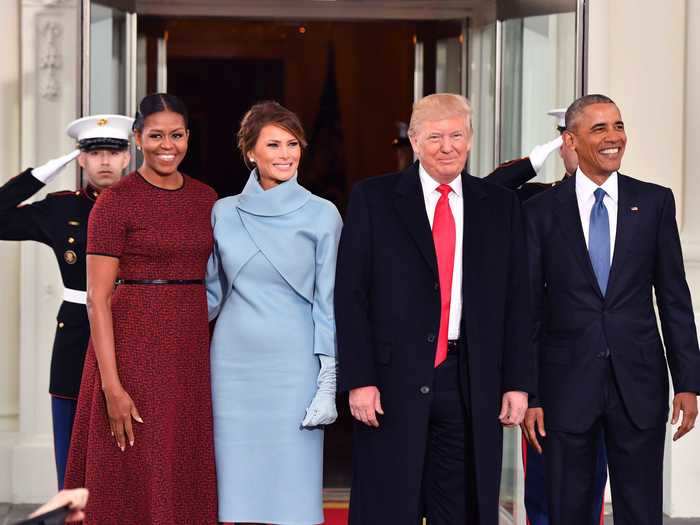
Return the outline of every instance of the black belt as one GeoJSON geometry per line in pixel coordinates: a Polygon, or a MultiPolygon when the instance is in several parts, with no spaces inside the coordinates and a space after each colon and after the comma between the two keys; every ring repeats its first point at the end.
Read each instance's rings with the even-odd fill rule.
{"type": "Polygon", "coordinates": [[[179,280],[157,279],[116,279],[116,285],[199,285],[204,284],[204,280],[202,279],[179,280]]]}
{"type": "Polygon", "coordinates": [[[447,345],[447,353],[459,351],[458,350],[461,342],[458,338],[453,340],[448,340],[447,345]]]}

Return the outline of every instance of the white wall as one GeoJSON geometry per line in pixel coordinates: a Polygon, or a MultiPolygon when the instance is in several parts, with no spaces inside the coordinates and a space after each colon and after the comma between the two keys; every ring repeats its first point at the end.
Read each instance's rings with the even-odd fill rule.
{"type": "MultiPolygon", "coordinates": [[[[700,295],[700,252],[697,241],[700,237],[700,213],[695,209],[700,201],[700,183],[694,169],[694,160],[700,150],[700,137],[697,126],[700,113],[700,2],[693,0],[589,0],[588,93],[605,93],[618,103],[627,129],[628,145],[621,171],[635,177],[670,187],[676,196],[677,218],[682,230],[687,275],[694,299],[696,322],[700,295]]],[[[677,443],[672,443],[670,439],[673,430],[669,425],[664,468],[664,512],[674,517],[700,517],[700,500],[697,496],[700,479],[700,430],[696,429],[677,443]]]]}
{"type": "MultiPolygon", "coordinates": [[[[13,441],[13,432],[18,428],[18,365],[19,328],[19,246],[15,243],[0,242],[0,287],[2,298],[0,302],[0,382],[0,496],[9,493],[11,485],[9,448],[13,441]]],[[[20,136],[19,9],[19,0],[7,0],[0,4],[0,47],[3,51],[3,57],[0,63],[0,134],[0,185],[19,172],[20,136]]]]}

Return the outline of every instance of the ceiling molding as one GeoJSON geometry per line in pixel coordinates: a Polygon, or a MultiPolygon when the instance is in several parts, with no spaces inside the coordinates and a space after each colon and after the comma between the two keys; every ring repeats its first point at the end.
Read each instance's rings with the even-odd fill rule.
{"type": "Polygon", "coordinates": [[[137,13],[145,15],[195,17],[215,17],[302,20],[318,19],[337,20],[419,20],[442,19],[462,19],[470,16],[475,8],[482,0],[432,0],[428,1],[408,0],[279,0],[136,0],[137,13]]]}

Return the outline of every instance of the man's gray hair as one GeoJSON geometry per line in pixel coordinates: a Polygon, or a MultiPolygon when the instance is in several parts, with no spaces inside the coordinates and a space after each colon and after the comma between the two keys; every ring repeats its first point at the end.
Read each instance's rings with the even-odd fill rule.
{"type": "Polygon", "coordinates": [[[439,93],[426,96],[414,103],[408,131],[409,137],[415,137],[424,122],[442,120],[460,116],[464,116],[467,129],[471,131],[471,119],[472,109],[469,100],[465,97],[460,95],[448,93],[439,93]]]}
{"type": "Polygon", "coordinates": [[[565,114],[565,124],[566,130],[573,131],[573,127],[585,108],[591,105],[604,103],[616,105],[612,99],[602,94],[589,94],[581,97],[574,101],[568,108],[565,114]]]}

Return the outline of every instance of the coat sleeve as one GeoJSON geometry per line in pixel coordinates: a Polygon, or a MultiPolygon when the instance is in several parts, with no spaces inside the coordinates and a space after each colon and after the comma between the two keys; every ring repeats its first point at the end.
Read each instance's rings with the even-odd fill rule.
{"type": "Polygon", "coordinates": [[[530,296],[530,310],[532,317],[531,331],[528,336],[533,354],[534,364],[535,392],[529,397],[529,408],[541,407],[540,401],[537,397],[540,349],[542,328],[542,319],[544,303],[545,284],[543,278],[542,251],[540,236],[535,218],[534,206],[530,203],[524,206],[524,216],[526,228],[528,271],[528,285],[530,296]]]}
{"type": "Polygon", "coordinates": [[[528,282],[527,253],[525,231],[520,203],[515,194],[511,194],[511,203],[510,255],[505,325],[505,340],[503,362],[503,391],[524,391],[531,395],[536,395],[536,358],[530,336],[532,327],[530,307],[530,288],[528,282]]]}
{"type": "Polygon", "coordinates": [[[369,209],[363,189],[363,184],[357,184],[350,197],[339,245],[334,297],[338,345],[339,392],[365,386],[376,386],[377,382],[370,322],[372,249],[371,245],[372,231],[369,209]]]}
{"type": "Polygon", "coordinates": [[[228,281],[227,276],[222,264],[220,251],[218,245],[218,239],[216,233],[216,206],[212,211],[212,227],[214,230],[214,239],[212,252],[208,260],[205,279],[208,310],[208,320],[211,321],[219,315],[222,306],[231,291],[231,285],[228,281]]]}
{"type": "Polygon", "coordinates": [[[44,187],[43,183],[31,175],[31,168],[10,180],[0,188],[0,240],[10,240],[14,241],[33,240],[47,244],[51,244],[50,229],[51,220],[49,211],[52,204],[46,199],[28,205],[20,206],[20,204],[44,187]]]}
{"type": "Polygon", "coordinates": [[[654,286],[666,351],[675,393],[692,392],[700,394],[700,355],[691,297],[685,274],[679,234],[675,217],[675,204],[673,195],[670,189],[666,189],[660,221],[656,246],[656,260],[654,278],[654,286]]]}
{"type": "Polygon", "coordinates": [[[334,310],[334,291],[338,245],[342,228],[342,221],[336,207],[331,204],[332,209],[327,220],[324,220],[324,230],[316,243],[315,266],[315,278],[312,311],[312,316],[314,324],[314,353],[336,357],[336,334],[334,310]]]}
{"type": "Polygon", "coordinates": [[[492,173],[484,178],[492,183],[512,190],[516,190],[536,176],[537,174],[533,168],[529,158],[525,157],[520,159],[499,165],[492,173]]]}

